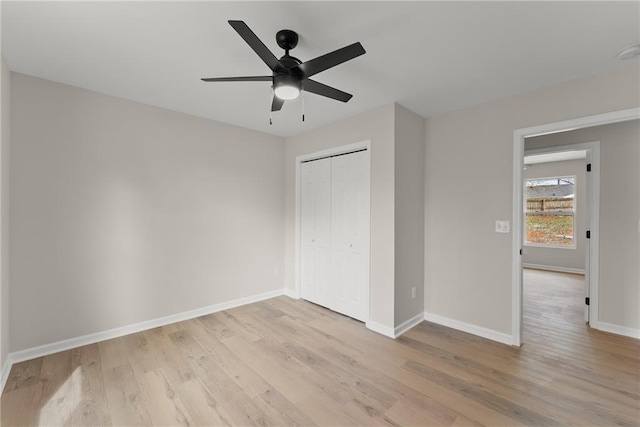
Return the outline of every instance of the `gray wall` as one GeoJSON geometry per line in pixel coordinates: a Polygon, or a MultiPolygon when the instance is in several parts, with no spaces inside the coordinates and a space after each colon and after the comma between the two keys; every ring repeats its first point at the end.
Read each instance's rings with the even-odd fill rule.
{"type": "Polygon", "coordinates": [[[599,276],[599,321],[629,328],[640,329],[640,174],[640,122],[636,120],[627,122],[595,127],[551,135],[532,138],[526,142],[527,148],[536,148],[596,141],[600,141],[601,158],[600,173],[600,253],[599,276]]]}
{"type": "MultiPolygon", "coordinates": [[[[513,156],[513,131],[518,129],[639,106],[639,67],[635,64],[622,67],[609,73],[584,78],[458,111],[428,118],[426,122],[425,185],[425,311],[451,319],[511,335],[512,284],[511,279],[512,235],[494,233],[495,220],[512,218],[513,156]]],[[[638,310],[638,300],[626,301],[638,310]]],[[[638,267],[638,257],[633,262],[638,267]]],[[[628,255],[617,253],[626,259],[628,255]]],[[[637,163],[637,154],[632,160],[637,163]]],[[[637,222],[634,229],[637,237],[637,222]]]]}
{"type": "Polygon", "coordinates": [[[399,105],[395,104],[395,234],[395,305],[394,310],[395,326],[399,325],[415,316],[424,312],[424,157],[424,129],[425,119],[399,105]],[[416,288],[417,294],[415,299],[411,298],[412,287],[416,288]]]}
{"type": "Polygon", "coordinates": [[[15,73],[11,82],[11,314],[11,351],[16,351],[283,288],[282,277],[276,277],[273,269],[283,267],[284,142],[281,138],[136,103],[15,73]]]}
{"type": "MultiPolygon", "coordinates": [[[[525,244],[525,249],[522,263],[562,270],[576,270],[584,272],[586,257],[586,238],[585,234],[586,228],[586,160],[577,160],[553,162],[530,165],[523,173],[524,179],[529,179],[576,175],[575,193],[574,234],[575,248],[559,247],[543,247],[525,244]]],[[[525,143],[525,147],[529,148],[529,139],[525,143]]]]}
{"type": "Polygon", "coordinates": [[[370,320],[389,328],[394,328],[394,226],[395,222],[394,187],[394,105],[392,104],[358,116],[316,129],[307,133],[286,139],[285,158],[285,262],[285,286],[291,291],[295,291],[295,158],[300,155],[316,152],[321,150],[371,139],[371,219],[370,224],[371,232],[370,307],[370,320]]]}
{"type": "MultiPolygon", "coordinates": [[[[419,274],[420,262],[406,280],[397,267],[405,259],[399,251],[414,245],[419,253],[420,240],[406,240],[396,216],[404,215],[402,197],[395,197],[403,182],[413,183],[420,164],[412,172],[398,171],[399,157],[420,149],[417,145],[405,152],[395,142],[413,139],[396,125],[405,119],[418,129],[420,121],[393,104],[286,140],[234,127],[17,74],[11,74],[11,242],[11,352],[281,288],[294,289],[295,178],[294,159],[298,155],[368,139],[372,141],[371,319],[392,328],[421,307],[396,301],[419,274]],[[284,282],[273,273],[284,264],[284,282]]],[[[633,64],[608,74],[585,78],[425,120],[424,183],[424,308],[427,312],[505,333],[511,333],[511,236],[493,233],[494,220],[511,218],[513,129],[638,106],[638,66],[633,64]]],[[[601,321],[637,328],[638,290],[631,285],[613,299],[601,298],[601,321]]],[[[638,254],[617,252],[607,255],[635,268],[607,272],[629,283],[638,283],[638,254]]],[[[626,209],[635,213],[634,226],[637,245],[637,201],[626,209]]],[[[2,292],[2,326],[4,331],[7,300],[2,292]]],[[[638,152],[620,161],[638,163],[638,152]]],[[[622,237],[611,231],[616,240],[603,241],[603,248],[622,237]]]]}
{"type": "Polygon", "coordinates": [[[0,81],[1,79],[0,96],[1,100],[0,107],[0,126],[1,130],[0,139],[0,238],[1,243],[0,250],[0,372],[6,362],[10,347],[9,312],[9,214],[9,197],[10,191],[9,187],[10,157],[10,94],[11,74],[5,63],[4,58],[1,58],[0,81]]]}

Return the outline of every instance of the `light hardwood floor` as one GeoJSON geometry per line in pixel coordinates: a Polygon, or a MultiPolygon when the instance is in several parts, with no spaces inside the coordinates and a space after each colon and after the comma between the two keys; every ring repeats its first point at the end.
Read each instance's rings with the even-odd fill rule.
{"type": "Polygon", "coordinates": [[[579,276],[527,270],[525,274],[524,346],[514,348],[425,322],[395,341],[366,330],[362,324],[309,303],[281,297],[14,365],[1,400],[2,425],[321,425],[507,426],[516,425],[640,425],[640,341],[588,329],[582,320],[582,287],[579,276]]]}

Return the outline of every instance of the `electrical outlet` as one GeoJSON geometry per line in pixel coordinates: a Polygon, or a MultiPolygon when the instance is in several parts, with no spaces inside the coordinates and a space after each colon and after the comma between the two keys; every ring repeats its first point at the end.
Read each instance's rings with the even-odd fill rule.
{"type": "Polygon", "coordinates": [[[279,267],[275,267],[274,270],[274,276],[280,276],[280,271],[279,267]]]}
{"type": "Polygon", "coordinates": [[[416,298],[417,294],[417,290],[415,286],[413,288],[412,286],[411,293],[411,298],[414,299],[416,298]]]}

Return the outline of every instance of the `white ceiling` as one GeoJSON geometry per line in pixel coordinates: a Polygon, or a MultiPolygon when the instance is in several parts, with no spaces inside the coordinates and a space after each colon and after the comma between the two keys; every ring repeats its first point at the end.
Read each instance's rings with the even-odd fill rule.
{"type": "Polygon", "coordinates": [[[626,2],[208,2],[16,2],[2,1],[2,52],[11,70],[148,104],[283,136],[297,134],[395,101],[425,117],[473,105],[626,65],[615,57],[621,48],[640,42],[640,2],[626,2]],[[230,19],[244,20],[278,57],[283,53],[275,42],[275,33],[284,27],[299,32],[300,42],[292,54],[304,61],[360,40],[368,54],[314,76],[316,80],[354,94],[353,99],[345,104],[310,94],[305,95],[306,122],[301,122],[301,100],[286,103],[282,111],[273,114],[273,126],[269,126],[270,83],[203,83],[200,77],[256,75],[269,75],[268,68],[226,22],[230,19]]]}

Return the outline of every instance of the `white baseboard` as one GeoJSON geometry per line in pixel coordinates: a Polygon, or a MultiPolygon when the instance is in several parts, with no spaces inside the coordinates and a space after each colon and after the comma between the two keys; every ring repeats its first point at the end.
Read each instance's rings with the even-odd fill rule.
{"type": "Polygon", "coordinates": [[[295,291],[285,288],[284,291],[283,290],[285,296],[295,299],[300,299],[300,295],[295,291]]]}
{"type": "Polygon", "coordinates": [[[366,328],[390,338],[395,339],[395,332],[393,328],[377,323],[373,321],[367,321],[365,325],[366,325],[366,328]]]}
{"type": "Polygon", "coordinates": [[[397,338],[415,326],[421,323],[424,319],[424,313],[422,312],[411,318],[399,325],[394,329],[394,338],[397,338]]]}
{"type": "Polygon", "coordinates": [[[24,361],[86,345],[127,335],[166,325],[241,306],[280,296],[284,294],[284,290],[279,289],[217,304],[138,323],[69,339],[39,346],[15,352],[9,354],[8,359],[10,365],[24,361]]]}
{"type": "Polygon", "coordinates": [[[424,312],[424,319],[427,321],[458,330],[509,345],[513,345],[513,339],[512,335],[503,333],[493,330],[468,323],[432,313],[424,312]]]}
{"type": "Polygon", "coordinates": [[[577,269],[565,267],[554,266],[542,265],[538,264],[522,263],[523,267],[526,268],[551,271],[562,272],[567,273],[580,274],[584,275],[586,270],[582,269],[577,269]]]}
{"type": "Polygon", "coordinates": [[[637,339],[640,339],[640,329],[631,328],[604,322],[597,322],[595,325],[591,324],[593,328],[606,332],[629,337],[637,339]]]}

